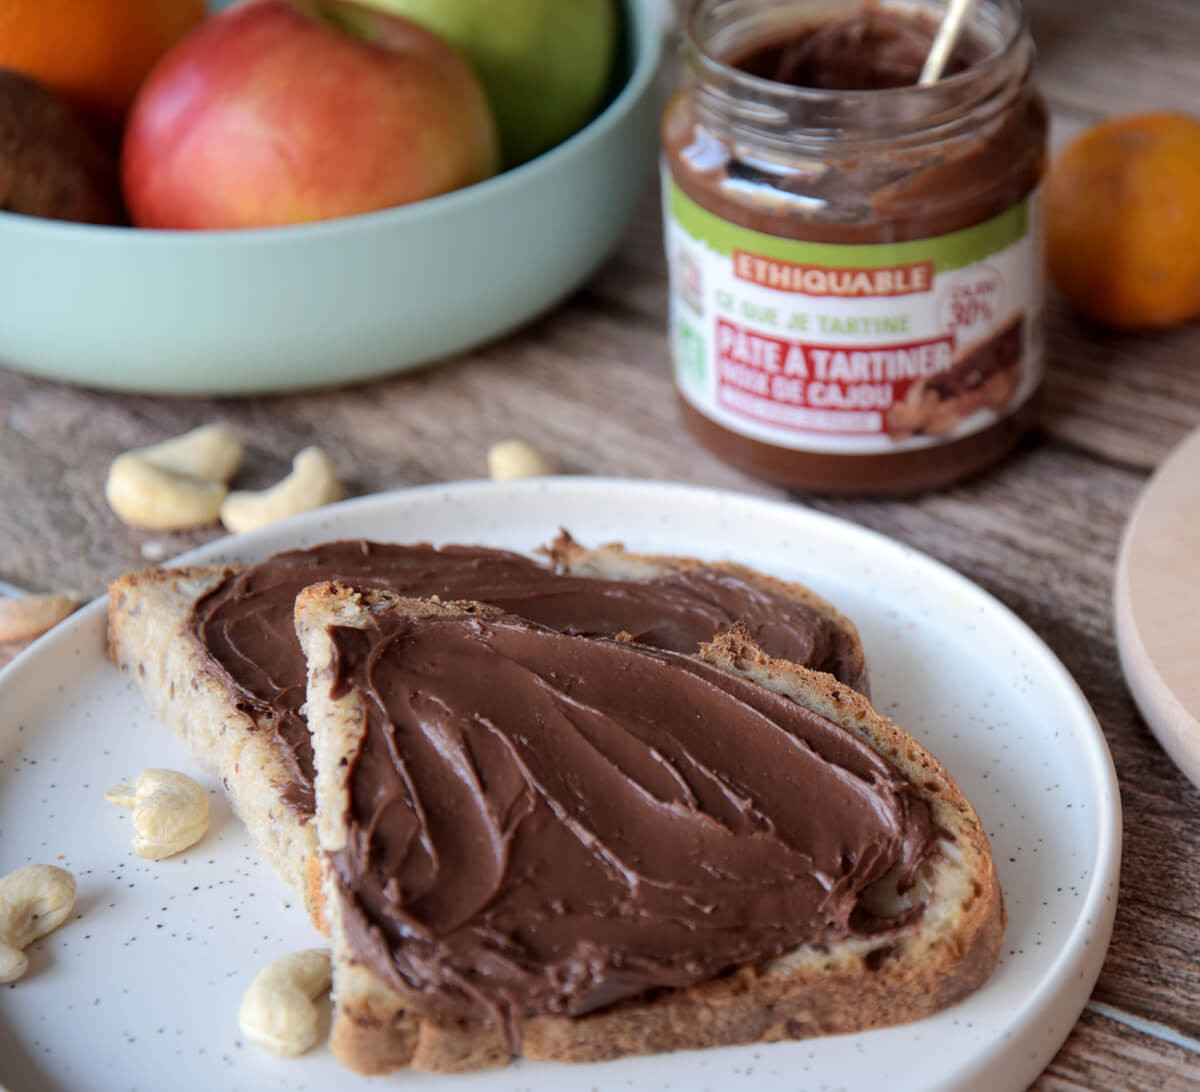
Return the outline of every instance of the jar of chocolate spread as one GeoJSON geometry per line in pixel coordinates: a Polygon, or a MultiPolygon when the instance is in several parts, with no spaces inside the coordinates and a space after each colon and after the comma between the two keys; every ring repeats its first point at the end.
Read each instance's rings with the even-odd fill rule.
{"type": "Polygon", "coordinates": [[[685,23],[680,85],[662,122],[665,240],[670,272],[670,342],[684,422],[707,447],[748,472],[780,484],[824,492],[903,493],[942,486],[998,461],[1031,423],[1043,371],[1042,331],[1045,290],[1039,186],[1046,160],[1046,113],[1031,80],[1034,50],[1017,0],[980,0],[939,83],[916,85],[945,4],[936,0],[863,4],[861,0],[694,0],[685,23]]]}

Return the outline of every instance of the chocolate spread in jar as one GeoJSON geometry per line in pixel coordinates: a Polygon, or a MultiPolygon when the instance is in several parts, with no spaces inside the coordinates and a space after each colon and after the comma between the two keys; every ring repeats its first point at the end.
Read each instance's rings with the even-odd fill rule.
{"type": "Polygon", "coordinates": [[[581,1015],[659,987],[685,987],[810,943],[882,932],[914,920],[920,905],[889,919],[874,918],[857,904],[865,889],[894,870],[903,891],[935,845],[930,811],[883,758],[849,732],[774,691],[689,656],[612,640],[575,638],[509,617],[413,616],[394,613],[377,618],[377,630],[334,628],[333,695],[352,689],[363,696],[368,723],[359,750],[350,760],[347,847],[330,855],[352,958],[377,971],[420,1012],[497,1024],[517,1051],[523,1019],[543,1014],[581,1015]]]}
{"type": "Polygon", "coordinates": [[[641,643],[689,654],[740,619],[769,654],[831,673],[850,686],[863,690],[866,682],[851,636],[803,603],[771,595],[722,570],[704,568],[638,581],[592,579],[562,574],[520,554],[474,546],[399,545],[348,540],[282,553],[232,576],[197,604],[190,625],[213,659],[242,694],[242,707],[272,729],[291,779],[282,799],[303,814],[313,814],[313,751],[307,723],[301,711],[306,695],[306,663],[293,627],[293,606],[299,591],[312,584],[332,580],[359,587],[382,588],[407,597],[483,601],[568,633],[611,636],[625,632],[641,643]]]}
{"type": "MultiPolygon", "coordinates": [[[[915,85],[937,29],[931,19],[896,14],[875,8],[865,8],[848,17],[815,26],[797,28],[781,38],[775,38],[735,53],[727,62],[734,67],[760,78],[799,87],[838,90],[875,90],[915,85]]],[[[945,73],[952,76],[981,59],[985,50],[969,37],[959,39],[947,63],[945,73]]]]}
{"type": "MultiPolygon", "coordinates": [[[[683,422],[705,445],[734,465],[776,483],[821,491],[902,493],[937,487],[986,467],[1010,450],[1033,421],[1041,370],[1041,313],[1044,301],[1036,192],[1045,164],[1046,114],[1028,79],[1032,50],[1013,0],[995,0],[994,6],[1015,11],[1008,39],[998,42],[968,27],[945,70],[954,90],[935,109],[915,85],[937,27],[933,18],[918,11],[869,4],[824,24],[800,24],[717,51],[708,41],[737,40],[715,30],[721,5],[699,1],[691,25],[694,79],[669,104],[663,124],[668,259],[672,264],[672,347],[683,422]],[[856,320],[832,315],[833,338],[822,324],[831,320],[827,285],[851,282],[856,258],[829,249],[929,242],[949,253],[947,237],[998,219],[1029,204],[1028,254],[989,282],[994,295],[973,302],[998,313],[957,326],[959,302],[931,284],[930,319],[917,337],[901,322],[895,335],[845,336],[856,320]],[[949,331],[954,359],[939,359],[938,371],[958,370],[965,352],[1015,321],[1020,343],[1007,401],[944,396],[933,413],[927,396],[923,412],[935,429],[896,427],[888,406],[910,406],[936,387],[928,364],[917,372],[860,358],[878,347],[897,353],[949,331]],[[785,364],[797,342],[823,351],[846,345],[852,357],[839,373],[854,383],[884,375],[871,391],[849,387],[810,401],[808,381],[821,378],[822,360],[792,372],[785,364]],[[876,414],[869,441],[856,448],[855,432],[829,414],[876,414]],[[824,251],[784,261],[763,237],[815,245],[824,251]],[[702,226],[678,202],[759,237],[702,226]],[[721,273],[711,253],[732,248],[732,274],[721,273]],[[798,326],[792,313],[806,310],[811,321],[798,326]],[[761,289],[782,289],[764,302],[761,289]],[[912,121],[928,114],[927,131],[912,121]],[[812,282],[798,274],[811,263],[812,282]],[[744,349],[746,333],[760,340],[744,349]],[[727,358],[722,343],[738,346],[727,358]]],[[[864,325],[921,302],[900,286],[889,309],[868,299],[858,313],[864,325]]],[[[901,259],[886,275],[895,285],[945,272],[941,257],[920,272],[901,259]]],[[[987,250],[974,262],[980,283],[965,286],[963,313],[969,313],[970,294],[988,289],[987,250]]]]}

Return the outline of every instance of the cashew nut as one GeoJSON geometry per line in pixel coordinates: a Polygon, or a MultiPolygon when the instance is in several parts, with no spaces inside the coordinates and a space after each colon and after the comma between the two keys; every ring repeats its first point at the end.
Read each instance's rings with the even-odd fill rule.
{"type": "Polygon", "coordinates": [[[242,457],[242,445],[233,432],[223,425],[215,424],[202,427],[161,443],[122,454],[111,464],[105,490],[109,506],[125,523],[155,530],[180,530],[216,522],[222,501],[228,493],[227,481],[236,473],[242,457]]]}
{"type": "Polygon", "coordinates": [[[487,453],[487,460],[490,478],[494,480],[507,480],[548,475],[553,473],[553,469],[548,459],[536,448],[522,440],[508,440],[494,444],[487,453]]]}
{"type": "Polygon", "coordinates": [[[229,494],[220,508],[220,519],[228,531],[235,533],[248,531],[285,518],[341,499],[344,493],[333,466],[327,455],[319,448],[312,445],[299,452],[294,459],[291,473],[271,488],[260,492],[236,491],[229,494]]]}
{"type": "Polygon", "coordinates": [[[29,640],[42,634],[72,613],[79,605],[79,600],[63,595],[28,595],[0,598],[0,642],[12,642],[29,640]]]}
{"type": "Polygon", "coordinates": [[[205,833],[209,824],[209,803],[207,795],[197,783],[185,774],[167,769],[152,768],[144,770],[134,783],[123,783],[105,793],[105,799],[121,807],[132,807],[135,837],[131,846],[138,857],[159,860],[183,851],[198,841],[205,833]]]}
{"type": "Polygon", "coordinates": [[[179,530],[216,523],[221,503],[229,491],[224,482],[200,479],[158,467],[137,456],[121,455],[111,465],[106,486],[106,497],[112,510],[125,522],[133,526],[156,530],[179,530]]]}
{"type": "Polygon", "coordinates": [[[162,469],[205,480],[228,481],[237,473],[243,456],[242,444],[232,430],[220,423],[199,427],[187,433],[147,447],[134,450],[126,454],[141,458],[162,469]]]}
{"type": "Polygon", "coordinates": [[[316,1043],[319,1035],[319,1013],[314,1001],[331,986],[331,963],[328,949],[310,949],[285,955],[259,972],[245,993],[239,1011],[239,1025],[244,1035],[259,1046],[280,1057],[292,1057],[302,1054],[316,1043]]]}
{"type": "Polygon", "coordinates": [[[11,983],[22,977],[28,966],[28,959],[23,950],[33,942],[57,928],[66,920],[74,904],[76,888],[75,877],[65,869],[43,864],[30,864],[0,879],[0,983],[11,983]]]}

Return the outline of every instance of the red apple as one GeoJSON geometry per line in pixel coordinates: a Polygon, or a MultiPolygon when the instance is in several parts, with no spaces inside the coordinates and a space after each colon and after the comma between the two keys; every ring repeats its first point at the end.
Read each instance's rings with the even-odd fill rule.
{"type": "Polygon", "coordinates": [[[289,224],[344,216],[419,200],[482,180],[498,170],[498,143],[495,123],[482,88],[469,66],[450,46],[414,23],[343,0],[248,0],[206,20],[171,49],[153,70],[130,110],[122,151],[122,182],[130,216],[138,226],[165,228],[229,228],[289,224]]]}

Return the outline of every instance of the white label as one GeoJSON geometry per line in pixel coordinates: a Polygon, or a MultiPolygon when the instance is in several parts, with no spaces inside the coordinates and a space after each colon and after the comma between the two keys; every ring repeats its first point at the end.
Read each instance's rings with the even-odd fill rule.
{"type": "Polygon", "coordinates": [[[663,166],[665,239],[670,277],[670,342],[677,387],[698,412],[729,430],[774,446],[818,452],[865,454],[915,449],[960,438],[1006,417],[1031,396],[1041,381],[1044,280],[1038,192],[991,220],[951,234],[895,244],[847,245],[813,244],[767,235],[727,223],[693,203],[673,182],[663,166]]]}

